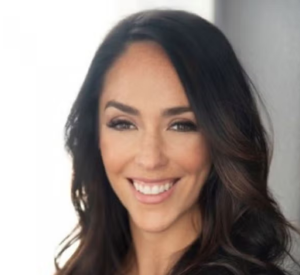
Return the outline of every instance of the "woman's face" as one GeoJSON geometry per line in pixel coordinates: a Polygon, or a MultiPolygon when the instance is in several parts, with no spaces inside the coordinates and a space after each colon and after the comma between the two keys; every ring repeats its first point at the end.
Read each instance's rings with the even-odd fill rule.
{"type": "Polygon", "coordinates": [[[197,207],[196,203],[201,189],[208,175],[211,165],[208,146],[204,137],[197,127],[195,117],[192,111],[189,111],[189,104],[183,88],[174,68],[161,48],[152,42],[140,42],[131,44],[125,52],[108,71],[100,99],[99,110],[100,119],[99,130],[99,146],[107,176],[114,191],[124,206],[128,210],[131,222],[138,228],[150,232],[158,232],[179,224],[188,218],[197,207]],[[165,190],[168,183],[172,184],[176,180],[169,190],[165,190]],[[136,179],[135,183],[140,192],[134,187],[132,179],[136,179]],[[146,182],[146,180],[162,180],[159,182],[146,182]],[[152,194],[142,194],[142,192],[152,192],[152,194]],[[178,108],[171,111],[167,112],[167,109],[178,108]]]}

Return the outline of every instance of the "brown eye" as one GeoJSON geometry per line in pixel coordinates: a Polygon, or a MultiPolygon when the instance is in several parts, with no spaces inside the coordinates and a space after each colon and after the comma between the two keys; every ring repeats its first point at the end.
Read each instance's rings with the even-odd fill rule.
{"type": "Polygon", "coordinates": [[[126,130],[130,130],[130,126],[134,125],[133,124],[125,120],[116,119],[118,120],[113,120],[106,125],[110,128],[111,128],[121,131],[126,130]]]}
{"type": "Polygon", "coordinates": [[[176,128],[179,130],[175,130],[181,132],[197,131],[197,127],[194,123],[190,122],[177,122],[173,124],[172,127],[174,126],[178,126],[176,128]]]}

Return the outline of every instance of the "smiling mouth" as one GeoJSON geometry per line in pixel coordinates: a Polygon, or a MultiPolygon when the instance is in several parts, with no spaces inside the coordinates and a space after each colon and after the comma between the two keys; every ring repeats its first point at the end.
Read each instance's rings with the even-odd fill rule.
{"type": "Polygon", "coordinates": [[[128,178],[129,182],[132,184],[135,189],[135,190],[144,195],[149,195],[154,196],[162,194],[173,188],[173,186],[181,179],[179,178],[175,179],[172,181],[166,181],[164,184],[160,183],[148,183],[137,181],[133,181],[132,179],[128,178]]]}

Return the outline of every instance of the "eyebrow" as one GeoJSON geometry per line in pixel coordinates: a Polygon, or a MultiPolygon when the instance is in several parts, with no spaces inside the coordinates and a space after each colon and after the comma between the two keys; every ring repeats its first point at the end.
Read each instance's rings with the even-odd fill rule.
{"type": "MultiPolygon", "coordinates": [[[[105,106],[105,110],[109,107],[114,107],[126,113],[137,116],[140,116],[140,111],[135,108],[125,104],[113,100],[110,101],[109,100],[105,106]]],[[[176,106],[178,107],[174,107],[163,110],[162,115],[164,117],[168,117],[177,115],[188,112],[192,112],[192,110],[190,107],[186,106],[176,106]]]]}

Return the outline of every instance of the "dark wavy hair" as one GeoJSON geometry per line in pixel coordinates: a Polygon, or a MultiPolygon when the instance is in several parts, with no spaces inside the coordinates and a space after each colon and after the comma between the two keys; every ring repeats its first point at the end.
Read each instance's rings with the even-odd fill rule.
{"type": "Polygon", "coordinates": [[[123,206],[111,187],[105,171],[98,145],[98,104],[105,75],[109,69],[130,44],[139,41],[154,41],[163,48],[178,74],[191,107],[200,126],[209,141],[212,157],[212,169],[199,195],[198,204],[203,216],[202,231],[195,241],[183,251],[183,255],[168,273],[172,275],[195,274],[291,274],[282,266],[288,255],[299,266],[299,262],[293,257],[291,251],[292,239],[291,230],[300,235],[300,230],[285,218],[267,186],[268,177],[273,145],[269,134],[263,125],[258,109],[258,104],[264,102],[239,62],[230,44],[222,32],[212,24],[195,14],[184,11],[168,9],[153,9],[134,13],[122,19],[109,32],[97,50],[80,91],[73,105],[65,126],[66,149],[72,158],[73,172],[71,191],[73,205],[78,215],[79,221],[74,230],[62,241],[60,251],[55,257],[56,275],[100,275],[124,274],[123,264],[132,242],[127,210],[123,206]],[[61,267],[57,261],[67,249],[77,243],[75,251],[61,267]]]}

